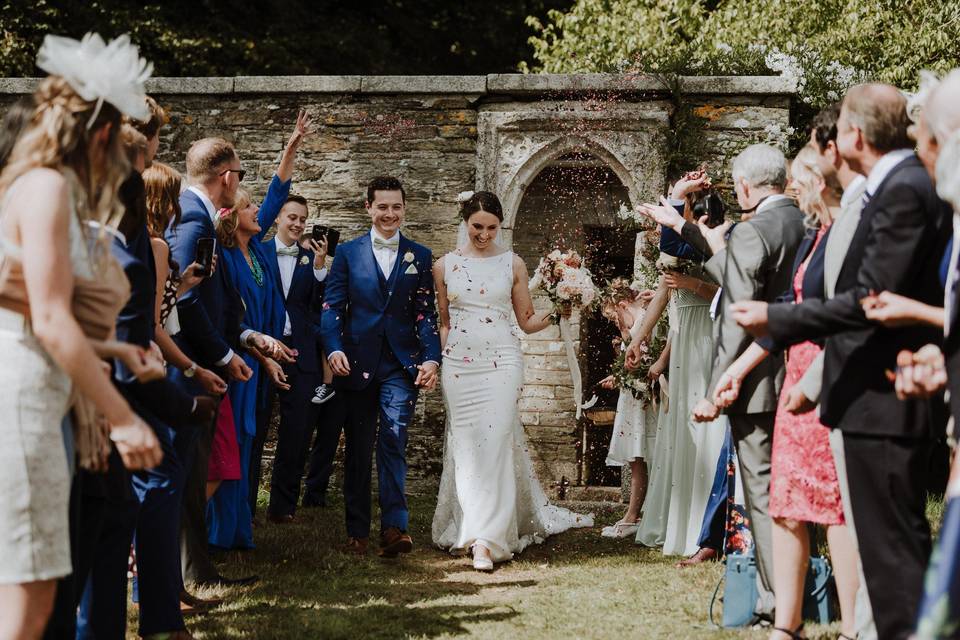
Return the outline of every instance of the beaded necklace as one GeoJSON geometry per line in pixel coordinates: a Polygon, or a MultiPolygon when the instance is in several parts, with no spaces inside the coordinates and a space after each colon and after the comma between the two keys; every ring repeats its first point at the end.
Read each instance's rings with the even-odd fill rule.
{"type": "Polygon", "coordinates": [[[262,268],[253,253],[249,253],[247,257],[247,262],[251,269],[254,280],[258,287],[262,287],[263,283],[264,275],[262,268]]]}

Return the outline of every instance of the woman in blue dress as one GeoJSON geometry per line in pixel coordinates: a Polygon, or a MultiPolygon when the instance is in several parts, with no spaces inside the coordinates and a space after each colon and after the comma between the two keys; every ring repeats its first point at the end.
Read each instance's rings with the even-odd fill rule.
{"type": "Polygon", "coordinates": [[[207,504],[208,543],[221,548],[240,549],[253,548],[252,520],[249,476],[257,428],[257,412],[268,410],[272,385],[285,386],[281,366],[267,354],[278,354],[285,318],[284,303],[261,245],[266,233],[274,223],[289,194],[296,150],[310,130],[310,117],[301,111],[294,132],[290,139],[262,204],[258,209],[245,189],[239,189],[234,207],[220,210],[216,223],[219,246],[217,267],[225,269],[228,279],[241,297],[244,308],[240,342],[248,349],[240,354],[253,373],[248,381],[232,381],[227,389],[233,409],[242,477],[238,480],[224,480],[207,504]]]}

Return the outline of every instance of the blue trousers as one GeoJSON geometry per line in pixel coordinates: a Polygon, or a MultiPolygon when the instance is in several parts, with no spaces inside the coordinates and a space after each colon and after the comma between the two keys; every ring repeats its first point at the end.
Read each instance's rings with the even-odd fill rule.
{"type": "Polygon", "coordinates": [[[405,495],[407,429],[413,418],[418,392],[410,376],[389,349],[385,348],[376,372],[368,386],[360,391],[344,391],[346,403],[344,493],[347,532],[349,537],[364,538],[369,537],[371,518],[371,458],[375,448],[378,476],[381,531],[393,527],[406,531],[408,527],[408,512],[405,495]]]}
{"type": "MultiPolygon", "coordinates": [[[[185,629],[179,603],[181,584],[180,545],[179,537],[182,502],[187,468],[174,444],[176,432],[172,428],[159,424],[154,426],[164,452],[163,462],[156,468],[134,474],[132,482],[134,492],[140,504],[136,527],[135,542],[138,576],[134,586],[139,604],[139,632],[142,636],[185,629]]],[[[182,429],[194,429],[190,425],[182,429]]]]}
{"type": "Polygon", "coordinates": [[[707,504],[698,543],[698,547],[714,549],[722,553],[724,545],[727,511],[727,504],[731,489],[731,483],[727,473],[728,463],[733,451],[732,435],[728,425],[725,438],[717,463],[710,497],[707,504]]]}

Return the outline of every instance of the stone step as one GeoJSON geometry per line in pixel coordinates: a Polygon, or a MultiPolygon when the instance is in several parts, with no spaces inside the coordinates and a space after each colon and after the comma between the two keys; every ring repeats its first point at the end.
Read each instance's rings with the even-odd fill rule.
{"type": "Polygon", "coordinates": [[[567,488],[564,499],[566,501],[591,502],[613,502],[618,503],[622,502],[621,487],[592,486],[572,486],[567,488]]]}

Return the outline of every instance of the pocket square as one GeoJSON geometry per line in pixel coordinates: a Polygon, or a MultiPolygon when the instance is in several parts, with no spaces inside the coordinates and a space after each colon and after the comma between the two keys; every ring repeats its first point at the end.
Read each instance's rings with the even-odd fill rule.
{"type": "Polygon", "coordinates": [[[415,265],[414,264],[410,264],[404,273],[407,275],[413,274],[415,275],[419,273],[415,265]]]}

